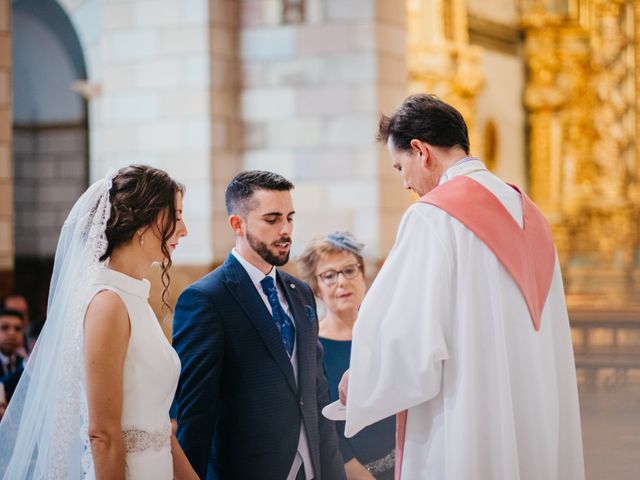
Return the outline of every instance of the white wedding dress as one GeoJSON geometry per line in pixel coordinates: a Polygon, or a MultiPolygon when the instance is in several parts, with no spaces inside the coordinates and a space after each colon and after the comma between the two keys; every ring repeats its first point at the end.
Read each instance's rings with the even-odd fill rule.
{"type": "MultiPolygon", "coordinates": [[[[120,297],[126,306],[130,321],[130,338],[124,364],[123,388],[122,430],[125,447],[127,480],[171,480],[173,476],[172,459],[170,445],[171,429],[169,411],[177,385],[180,371],[180,362],[177,354],[168,341],[153,311],[148,303],[150,285],[147,280],[139,280],[119,272],[105,268],[98,273],[95,282],[94,294],[103,290],[113,291],[120,297]]],[[[89,469],[87,477],[93,478],[93,468],[89,469]]]]}

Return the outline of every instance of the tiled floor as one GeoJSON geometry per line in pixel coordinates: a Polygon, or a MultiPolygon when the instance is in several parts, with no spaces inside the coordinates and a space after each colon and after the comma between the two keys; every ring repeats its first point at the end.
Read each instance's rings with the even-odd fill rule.
{"type": "Polygon", "coordinates": [[[626,379],[615,379],[614,373],[600,372],[596,389],[580,388],[580,395],[586,474],[587,480],[640,480],[640,372],[630,373],[626,379]]]}

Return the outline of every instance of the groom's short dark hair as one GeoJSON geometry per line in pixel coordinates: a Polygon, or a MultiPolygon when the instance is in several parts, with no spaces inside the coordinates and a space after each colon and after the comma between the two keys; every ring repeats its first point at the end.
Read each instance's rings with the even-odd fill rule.
{"type": "Polygon", "coordinates": [[[291,191],[295,186],[288,180],[282,176],[272,172],[257,170],[251,170],[242,172],[235,176],[228,185],[225,194],[225,203],[228,215],[236,214],[241,215],[245,215],[255,207],[251,203],[254,192],[258,190],[291,191]]]}

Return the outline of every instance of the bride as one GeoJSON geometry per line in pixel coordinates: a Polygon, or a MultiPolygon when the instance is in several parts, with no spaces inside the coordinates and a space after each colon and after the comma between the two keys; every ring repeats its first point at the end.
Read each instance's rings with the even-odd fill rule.
{"type": "Polygon", "coordinates": [[[92,185],[75,204],[63,226],[57,249],[49,296],[46,324],[0,426],[0,477],[13,480],[32,479],[193,479],[197,477],[171,431],[168,413],[179,377],[180,363],[147,301],[150,284],[144,278],[153,262],[162,264],[163,302],[166,306],[171,254],[187,231],[182,218],[182,199],[184,188],[161,170],[145,166],[128,166],[92,185]]]}

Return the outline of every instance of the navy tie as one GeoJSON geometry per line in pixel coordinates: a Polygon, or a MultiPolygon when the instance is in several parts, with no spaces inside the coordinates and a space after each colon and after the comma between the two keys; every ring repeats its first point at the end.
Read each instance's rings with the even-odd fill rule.
{"type": "Polygon", "coordinates": [[[271,276],[267,276],[260,282],[264,293],[267,297],[272,310],[272,315],[281,337],[282,341],[290,357],[292,355],[295,336],[295,329],[289,316],[287,315],[279,301],[276,287],[273,279],[271,276]]]}

